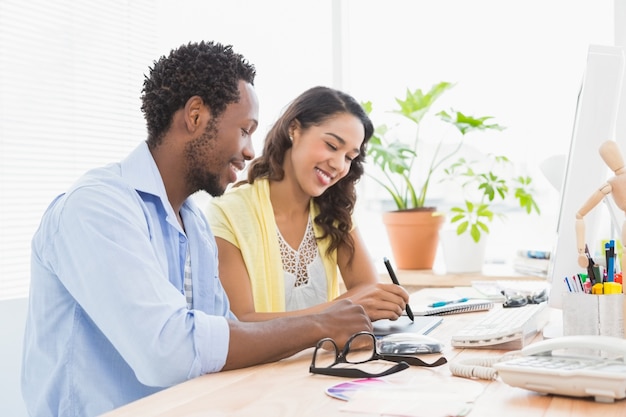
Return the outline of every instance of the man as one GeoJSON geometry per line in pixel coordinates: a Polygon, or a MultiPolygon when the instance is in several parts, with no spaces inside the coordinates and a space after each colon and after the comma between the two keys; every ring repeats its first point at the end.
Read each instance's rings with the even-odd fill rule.
{"type": "Polygon", "coordinates": [[[251,136],[258,124],[258,102],[253,86],[255,68],[229,46],[203,42],[186,44],[155,62],[144,82],[142,99],[149,137],[122,162],[90,171],[49,206],[34,237],[32,247],[30,308],[26,328],[21,389],[31,416],[93,416],[202,374],[278,360],[315,344],[322,337],[332,337],[342,345],[353,332],[372,329],[363,308],[347,301],[316,315],[257,323],[238,322],[229,309],[229,304],[219,280],[215,240],[202,213],[188,197],[200,189],[219,196],[253,155],[251,136]]]}

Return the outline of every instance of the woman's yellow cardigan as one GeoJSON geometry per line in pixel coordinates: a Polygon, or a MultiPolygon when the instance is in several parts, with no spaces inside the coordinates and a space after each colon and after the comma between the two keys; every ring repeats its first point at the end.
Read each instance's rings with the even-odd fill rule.
{"type": "MultiPolygon", "coordinates": [[[[250,277],[256,312],[285,312],[285,282],[275,220],[269,192],[269,181],[265,179],[258,179],[252,184],[246,184],[233,188],[223,195],[212,199],[206,211],[206,215],[214,235],[227,241],[239,248],[250,277]]],[[[329,256],[325,255],[330,239],[317,240],[319,251],[325,267],[328,289],[328,301],[336,298],[339,294],[336,250],[329,256]]],[[[319,212],[316,205],[311,202],[310,215],[312,220],[319,212]]],[[[322,230],[312,221],[316,238],[322,235],[322,230]]],[[[227,280],[228,276],[221,276],[221,281],[227,280]]]]}

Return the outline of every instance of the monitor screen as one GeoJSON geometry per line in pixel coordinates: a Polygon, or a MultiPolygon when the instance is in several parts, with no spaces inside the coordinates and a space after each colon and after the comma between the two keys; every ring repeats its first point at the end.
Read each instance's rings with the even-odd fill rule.
{"type": "MultiPolygon", "coordinates": [[[[552,285],[549,304],[553,307],[561,308],[562,293],[568,289],[563,278],[587,271],[578,265],[575,225],[576,214],[591,195],[603,185],[612,173],[601,158],[599,152],[600,144],[607,140],[617,140],[621,149],[626,150],[626,138],[615,138],[616,122],[620,103],[624,65],[624,53],[621,47],[590,45],[588,52],[586,67],[576,107],[576,113],[569,152],[561,189],[561,202],[555,243],[553,248],[548,275],[552,285]]],[[[608,236],[600,236],[601,231],[611,231],[611,218],[608,214],[607,206],[602,202],[584,217],[586,232],[585,239],[592,255],[601,240],[608,236]]],[[[622,219],[624,213],[618,212],[622,219]]]]}

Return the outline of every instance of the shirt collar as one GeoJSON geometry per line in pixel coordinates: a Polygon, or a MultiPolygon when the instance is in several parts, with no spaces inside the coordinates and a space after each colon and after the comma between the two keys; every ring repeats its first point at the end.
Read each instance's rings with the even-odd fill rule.
{"type": "Polygon", "coordinates": [[[121,163],[121,176],[138,191],[148,193],[160,197],[163,201],[168,201],[166,191],[159,171],[146,142],[143,142],[133,150],[121,163]]]}
{"type": "MultiPolygon", "coordinates": [[[[180,230],[181,230],[171,205],[167,196],[166,190],[159,170],[146,142],[141,142],[121,163],[121,176],[137,191],[153,195],[159,197],[168,214],[168,221],[180,230]]],[[[189,210],[198,216],[198,214],[195,206],[188,197],[181,207],[182,211],[189,210]]]]}

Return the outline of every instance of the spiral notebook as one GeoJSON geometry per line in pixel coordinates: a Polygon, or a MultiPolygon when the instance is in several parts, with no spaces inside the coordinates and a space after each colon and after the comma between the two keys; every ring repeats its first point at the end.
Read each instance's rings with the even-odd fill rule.
{"type": "Polygon", "coordinates": [[[491,309],[494,305],[493,301],[479,299],[473,300],[471,299],[467,301],[458,303],[453,303],[438,307],[417,306],[411,305],[415,316],[445,315],[478,311],[487,310],[491,309]]]}

